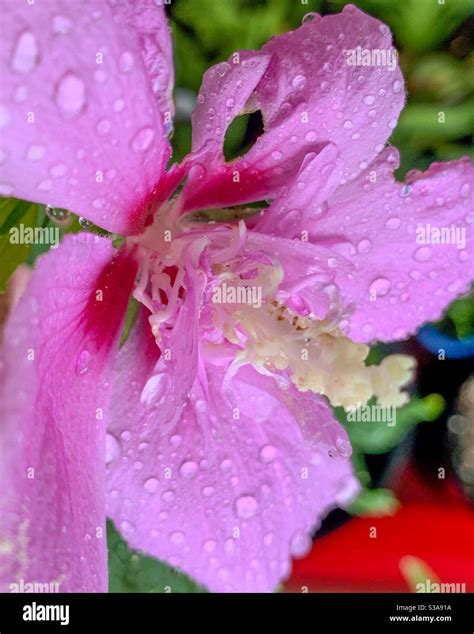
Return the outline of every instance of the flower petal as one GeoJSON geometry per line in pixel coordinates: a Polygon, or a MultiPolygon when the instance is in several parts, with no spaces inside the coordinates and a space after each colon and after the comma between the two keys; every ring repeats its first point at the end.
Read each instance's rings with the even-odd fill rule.
{"type": "MultiPolygon", "coordinates": [[[[382,149],[392,132],[404,103],[403,78],[399,70],[388,27],[349,4],[341,14],[314,18],[296,30],[271,39],[262,49],[260,55],[271,55],[264,74],[259,81],[262,65],[257,63],[254,70],[240,68],[239,80],[245,79],[244,87],[238,85],[234,64],[228,79],[235,81],[235,93],[242,91],[242,103],[249,96],[247,110],[262,110],[265,131],[243,157],[226,164],[221,153],[219,167],[210,169],[207,160],[198,163],[190,173],[183,194],[184,210],[233,205],[251,201],[277,198],[283,188],[298,172],[306,155],[311,152],[318,153],[329,141],[338,147],[341,165],[341,179],[348,180],[355,177],[382,149]],[[387,61],[387,52],[396,66],[351,65],[348,54],[358,48],[369,52],[382,52],[387,61]]],[[[201,146],[204,139],[213,139],[209,146],[211,161],[217,156],[216,149],[221,144],[229,119],[223,126],[219,120],[226,112],[225,104],[233,86],[209,80],[204,82],[203,91],[212,90],[212,117],[201,112],[209,103],[209,98],[198,108],[193,122],[197,129],[193,137],[193,152],[201,146]],[[207,125],[207,132],[202,132],[203,125],[207,125]]],[[[214,77],[224,65],[217,65],[208,77],[214,77]]]]}
{"type": "Polygon", "coordinates": [[[413,172],[408,175],[406,185],[393,180],[393,171],[398,165],[398,155],[393,148],[388,148],[357,179],[338,189],[329,202],[327,212],[308,228],[312,241],[335,249],[352,261],[355,267],[353,278],[337,276],[336,280],[348,302],[352,302],[356,308],[350,319],[350,336],[353,340],[366,342],[374,340],[388,341],[405,338],[425,322],[439,320],[445,307],[455,298],[469,288],[469,283],[474,277],[474,269],[471,256],[473,239],[473,206],[474,166],[466,159],[444,163],[434,163],[425,173],[413,172]]]}
{"type": "MultiPolygon", "coordinates": [[[[108,493],[108,512],[133,548],[138,548],[183,570],[212,591],[271,591],[289,574],[291,556],[303,556],[311,546],[311,533],[328,510],[338,503],[345,503],[355,491],[356,486],[351,474],[347,437],[321,398],[296,393],[281,394],[272,379],[260,376],[250,368],[242,368],[232,382],[233,396],[230,400],[222,391],[223,368],[207,365],[195,383],[181,418],[171,433],[160,434],[160,413],[156,411],[154,427],[132,429],[143,385],[117,384],[114,419],[111,429],[115,437],[124,439],[120,450],[109,466],[108,493]],[[303,434],[313,439],[313,447],[303,434]],[[134,506],[128,505],[128,498],[135,501],[134,506]]],[[[128,348],[126,365],[137,363],[137,349],[128,348]]]]}
{"type": "Polygon", "coordinates": [[[3,7],[3,34],[0,51],[2,82],[0,95],[1,157],[0,195],[13,196],[68,209],[111,231],[128,234],[141,231],[154,190],[158,186],[170,153],[163,117],[166,108],[171,122],[170,93],[173,76],[169,35],[163,8],[150,0],[128,1],[115,5],[97,0],[93,0],[85,7],[80,3],[64,3],[57,0],[32,4],[8,0],[3,7]]]}
{"type": "Polygon", "coordinates": [[[319,17],[316,13],[311,21],[306,21],[296,30],[271,39],[262,49],[273,56],[267,72],[257,87],[257,97],[265,117],[266,127],[271,129],[287,117],[288,112],[301,105],[305,106],[306,115],[294,132],[302,143],[305,135],[333,143],[338,146],[344,162],[343,178],[350,179],[360,172],[360,163],[372,160],[380,151],[392,132],[404,103],[403,79],[395,57],[395,66],[356,65],[351,64],[350,53],[358,48],[369,53],[376,52],[393,53],[391,34],[387,26],[352,5],[346,5],[341,14],[319,17]]]}
{"type": "Polygon", "coordinates": [[[197,104],[192,116],[192,152],[198,152],[206,146],[206,158],[219,162],[224,160],[223,150],[224,139],[227,128],[235,117],[245,110],[247,102],[266,69],[270,60],[270,55],[265,53],[250,51],[242,51],[234,58],[211,67],[204,75],[197,100],[197,104]]]}
{"type": "Polygon", "coordinates": [[[0,503],[0,587],[9,592],[11,583],[59,583],[59,591],[107,591],[104,484],[105,423],[115,346],[136,269],[125,252],[117,252],[109,241],[88,235],[67,236],[58,249],[41,258],[25,293],[6,324],[0,361],[1,377],[0,477],[2,484],[0,503]]]}

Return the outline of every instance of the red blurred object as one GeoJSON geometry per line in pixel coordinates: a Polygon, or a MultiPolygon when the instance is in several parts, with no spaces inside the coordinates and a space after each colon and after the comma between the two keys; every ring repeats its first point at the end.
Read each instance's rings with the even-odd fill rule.
{"type": "Polygon", "coordinates": [[[403,478],[396,478],[400,485],[395,492],[401,503],[401,508],[392,516],[361,518],[353,518],[340,528],[316,541],[310,554],[305,558],[294,562],[292,575],[286,585],[286,590],[317,592],[406,592],[411,590],[400,569],[400,561],[407,556],[416,557],[428,565],[442,583],[464,583],[466,592],[474,592],[474,510],[452,480],[441,480],[431,483],[422,478],[412,467],[403,470],[403,478]]]}

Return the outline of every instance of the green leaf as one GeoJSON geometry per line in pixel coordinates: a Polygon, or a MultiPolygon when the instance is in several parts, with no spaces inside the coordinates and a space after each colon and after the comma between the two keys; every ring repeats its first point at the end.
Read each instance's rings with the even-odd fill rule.
{"type": "Polygon", "coordinates": [[[439,579],[436,574],[425,561],[413,556],[405,556],[400,560],[399,567],[412,592],[416,592],[418,583],[419,584],[427,585],[428,580],[432,583],[439,583],[439,579]]]}
{"type": "Polygon", "coordinates": [[[400,505],[400,504],[393,492],[388,489],[381,488],[377,489],[363,489],[354,502],[348,507],[348,512],[354,515],[365,517],[377,517],[389,515],[393,515],[400,505]]]}
{"type": "Polygon", "coordinates": [[[0,232],[0,292],[5,292],[7,281],[18,266],[26,261],[32,249],[32,245],[20,244],[11,243],[10,229],[16,225],[21,221],[26,227],[35,227],[38,213],[38,209],[37,205],[15,200],[17,199],[9,199],[4,201],[0,208],[0,216],[4,218],[0,232]]]}
{"type": "Polygon", "coordinates": [[[8,233],[11,228],[18,224],[23,217],[27,214],[32,205],[31,203],[14,199],[10,202],[1,207],[2,217],[6,213],[7,215],[0,227],[0,235],[4,235],[8,233]]]}
{"type": "Polygon", "coordinates": [[[164,593],[202,593],[207,591],[183,574],[178,572],[164,563],[149,556],[144,555],[137,551],[130,550],[126,542],[115,528],[112,522],[108,519],[107,526],[108,560],[109,572],[109,593],[129,592],[164,593]]]}
{"type": "MultiPolygon", "coordinates": [[[[432,394],[423,398],[415,397],[407,404],[400,408],[396,408],[395,421],[367,420],[347,420],[347,415],[342,408],[335,408],[335,414],[347,431],[354,450],[370,454],[380,454],[389,451],[397,445],[403,438],[417,423],[436,420],[444,409],[444,399],[439,394],[432,394]]],[[[374,404],[372,400],[369,404],[374,404]]]]}

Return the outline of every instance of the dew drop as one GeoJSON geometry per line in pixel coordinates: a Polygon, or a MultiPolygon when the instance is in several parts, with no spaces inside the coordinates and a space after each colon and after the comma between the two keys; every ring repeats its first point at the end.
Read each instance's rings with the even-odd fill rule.
{"type": "Polygon", "coordinates": [[[99,135],[103,135],[108,133],[110,131],[111,127],[111,122],[106,119],[102,119],[97,125],[97,132],[99,135]]]}
{"type": "Polygon", "coordinates": [[[306,84],[306,77],[303,75],[299,74],[294,77],[292,81],[292,85],[295,90],[299,90],[303,89],[306,84]]]}
{"type": "Polygon", "coordinates": [[[164,492],[161,497],[162,497],[163,501],[168,502],[169,502],[173,501],[175,497],[175,493],[172,490],[168,490],[164,492]]]}
{"type": "Polygon", "coordinates": [[[9,113],[7,109],[4,105],[0,104],[0,128],[2,128],[9,124],[10,118],[10,117],[9,113]]]}
{"type": "Polygon", "coordinates": [[[271,463],[275,458],[277,454],[277,452],[276,448],[272,445],[265,445],[265,446],[261,448],[259,455],[260,458],[262,462],[267,463],[271,463]]]}
{"type": "Polygon", "coordinates": [[[75,75],[70,72],[63,77],[58,85],[56,93],[56,102],[61,112],[65,118],[72,118],[78,116],[83,109],[86,101],[85,96],[85,86],[83,81],[75,75]]]}
{"type": "Polygon", "coordinates": [[[87,229],[91,227],[93,223],[87,219],[81,216],[80,218],[79,216],[79,224],[83,229],[87,229]]]}
{"type": "Polygon", "coordinates": [[[134,60],[133,56],[130,52],[126,51],[126,52],[122,53],[119,60],[119,70],[124,73],[127,73],[131,72],[134,66],[134,60]]]}
{"type": "Polygon", "coordinates": [[[70,215],[71,215],[69,211],[60,208],[56,208],[50,205],[46,205],[45,210],[46,215],[52,220],[56,222],[62,223],[69,219],[70,215]]]}
{"type": "Polygon", "coordinates": [[[45,153],[45,149],[43,146],[37,145],[31,145],[28,150],[27,155],[28,160],[33,161],[37,161],[42,159],[45,153]]]}
{"type": "Polygon", "coordinates": [[[370,106],[371,105],[375,102],[375,97],[372,95],[366,95],[363,99],[363,101],[365,104],[370,106]]]}
{"type": "Polygon", "coordinates": [[[88,372],[90,367],[91,359],[92,359],[91,355],[87,350],[83,350],[79,355],[76,364],[76,374],[84,374],[88,372]]]}
{"type": "Polygon", "coordinates": [[[401,88],[402,88],[402,84],[399,80],[395,80],[392,85],[393,89],[393,92],[396,93],[400,92],[401,88]]]}
{"type": "Polygon", "coordinates": [[[115,112],[120,112],[124,110],[125,104],[124,100],[119,98],[114,101],[113,108],[115,112]]]}
{"type": "Polygon", "coordinates": [[[35,68],[38,58],[38,48],[35,36],[29,31],[25,31],[19,37],[14,50],[12,60],[12,71],[22,74],[28,74],[35,68]]]}
{"type": "Polygon", "coordinates": [[[66,17],[58,15],[53,18],[52,25],[53,32],[57,34],[67,34],[71,30],[72,26],[72,22],[66,17]]]}
{"type": "Polygon", "coordinates": [[[292,537],[290,543],[290,550],[291,554],[295,557],[302,557],[306,555],[311,549],[312,545],[312,541],[309,535],[306,534],[302,531],[296,531],[292,537]]]}
{"type": "Polygon", "coordinates": [[[425,262],[429,260],[430,260],[432,253],[431,248],[426,246],[417,249],[414,254],[414,259],[419,262],[425,262]]]}
{"type": "Polygon", "coordinates": [[[185,461],[181,466],[179,471],[182,477],[189,479],[194,478],[198,470],[198,466],[196,462],[192,461],[185,461]]]}
{"type": "Polygon", "coordinates": [[[183,532],[179,531],[175,531],[170,534],[170,541],[175,545],[181,545],[183,544],[185,540],[185,536],[183,532]]]}
{"type": "Polygon", "coordinates": [[[106,464],[108,464],[118,457],[120,454],[120,444],[116,437],[109,433],[106,433],[106,464]]]}
{"type": "Polygon", "coordinates": [[[369,292],[375,292],[377,296],[382,297],[386,295],[389,291],[391,287],[391,282],[387,279],[383,277],[379,277],[372,282],[369,288],[369,292]]]}
{"type": "Polygon", "coordinates": [[[131,142],[131,149],[136,152],[142,152],[147,150],[150,146],[152,142],[154,137],[154,131],[150,128],[146,127],[141,129],[137,133],[133,138],[131,142]]]}
{"type": "Polygon", "coordinates": [[[144,486],[145,491],[151,494],[155,493],[158,491],[159,485],[159,481],[158,479],[154,477],[150,477],[145,481],[144,486]]]}
{"type": "Polygon", "coordinates": [[[53,166],[50,170],[50,174],[55,178],[57,178],[61,177],[65,175],[67,171],[67,169],[66,165],[62,164],[58,164],[53,166]]]}
{"type": "Polygon", "coordinates": [[[367,239],[362,239],[357,245],[357,249],[359,253],[369,253],[372,248],[372,243],[371,241],[367,239]]]}
{"type": "Polygon", "coordinates": [[[307,12],[302,19],[302,23],[312,22],[320,17],[318,13],[314,12],[307,12]]]}
{"type": "Polygon", "coordinates": [[[232,467],[232,463],[231,460],[227,459],[225,459],[220,463],[220,467],[221,471],[226,472],[230,471],[232,467]]]}
{"type": "Polygon", "coordinates": [[[386,228],[391,230],[395,230],[399,228],[401,224],[401,219],[395,216],[390,217],[386,220],[385,225],[386,228]]]}
{"type": "Polygon", "coordinates": [[[258,509],[258,504],[254,496],[249,495],[245,495],[238,498],[235,503],[235,511],[238,517],[243,519],[247,519],[253,517],[256,513],[258,509]]]}

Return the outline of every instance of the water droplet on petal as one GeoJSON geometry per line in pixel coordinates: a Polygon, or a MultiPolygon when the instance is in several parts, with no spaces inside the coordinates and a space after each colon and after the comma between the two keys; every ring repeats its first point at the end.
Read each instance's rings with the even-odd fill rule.
{"type": "Polygon", "coordinates": [[[309,535],[308,535],[302,531],[296,531],[292,537],[290,543],[290,551],[293,556],[298,558],[303,557],[311,550],[312,545],[312,541],[309,535]]]}
{"type": "Polygon", "coordinates": [[[225,459],[220,463],[220,467],[221,471],[226,472],[230,471],[232,467],[232,463],[231,460],[227,459],[225,459]]]}
{"type": "Polygon", "coordinates": [[[59,34],[66,34],[70,31],[73,26],[71,20],[64,16],[58,15],[53,18],[52,27],[54,33],[59,34]]]}
{"type": "Polygon", "coordinates": [[[336,442],[336,446],[339,453],[343,458],[347,458],[351,455],[352,451],[351,445],[350,444],[347,440],[342,438],[338,438],[336,442]]]}
{"type": "Polygon", "coordinates": [[[217,545],[216,541],[212,539],[209,539],[205,541],[203,545],[203,549],[208,553],[210,553],[214,551],[217,545]]]}
{"type": "Polygon", "coordinates": [[[395,230],[400,227],[401,223],[401,219],[395,216],[390,217],[386,220],[385,225],[386,228],[391,230],[395,230]]]}
{"type": "Polygon", "coordinates": [[[154,131],[150,128],[146,127],[141,129],[137,133],[133,138],[131,142],[131,149],[136,152],[140,152],[145,151],[149,148],[153,140],[154,136],[154,131]]]}
{"type": "Polygon", "coordinates": [[[42,159],[45,153],[45,149],[43,146],[37,145],[31,145],[28,150],[27,152],[27,156],[28,160],[33,161],[37,161],[42,159]]]}
{"type": "Polygon", "coordinates": [[[400,188],[399,193],[399,195],[402,197],[408,197],[410,194],[412,189],[410,185],[406,184],[405,184],[400,188]]]}
{"type": "Polygon", "coordinates": [[[132,53],[126,51],[120,56],[119,63],[119,70],[124,73],[130,73],[134,66],[134,59],[132,53]]]}
{"type": "Polygon", "coordinates": [[[363,98],[363,102],[367,105],[372,105],[375,101],[375,97],[372,95],[367,95],[363,98]]]}
{"type": "Polygon", "coordinates": [[[169,502],[173,501],[175,497],[175,493],[171,490],[168,490],[164,492],[161,497],[165,502],[169,502]]]}
{"type": "Polygon", "coordinates": [[[76,373],[80,374],[84,374],[88,372],[90,368],[91,360],[92,359],[91,354],[87,350],[83,350],[79,355],[76,364],[76,373]]]}
{"type": "Polygon", "coordinates": [[[307,12],[302,19],[302,23],[312,22],[312,21],[316,20],[320,17],[318,13],[314,12],[307,12]]]}
{"type": "Polygon", "coordinates": [[[181,466],[179,471],[180,471],[181,476],[188,479],[193,479],[196,474],[198,470],[198,466],[196,462],[192,461],[185,461],[181,466]]]}
{"type": "Polygon", "coordinates": [[[432,252],[430,247],[424,246],[416,250],[414,254],[414,258],[416,261],[423,262],[427,261],[431,258],[432,252]]]}
{"type": "Polygon", "coordinates": [[[254,496],[249,495],[245,495],[238,498],[235,503],[235,509],[237,516],[243,519],[248,519],[254,516],[258,509],[258,505],[257,501],[254,496]]]}
{"type": "Polygon", "coordinates": [[[175,531],[170,534],[170,540],[173,544],[177,545],[181,545],[183,544],[185,540],[185,536],[183,532],[179,531],[175,531]]]}
{"type": "Polygon", "coordinates": [[[17,41],[13,54],[12,61],[12,71],[22,74],[27,74],[31,72],[36,65],[38,57],[38,48],[35,36],[29,31],[25,31],[20,36],[17,41]]]}
{"type": "Polygon", "coordinates": [[[277,454],[277,451],[275,447],[271,445],[265,445],[260,451],[259,455],[262,462],[267,463],[268,463],[272,462],[275,458],[277,454]]]}
{"type": "Polygon", "coordinates": [[[158,479],[154,477],[150,477],[145,481],[144,486],[145,491],[151,494],[155,493],[158,491],[159,485],[159,481],[158,479]]]}
{"type": "Polygon", "coordinates": [[[120,454],[120,444],[116,437],[111,434],[107,432],[106,437],[106,464],[108,464],[118,457],[120,454]]]}
{"type": "Polygon", "coordinates": [[[58,85],[56,92],[56,102],[61,112],[65,118],[72,118],[78,116],[83,109],[86,101],[85,94],[85,85],[83,81],[75,75],[71,73],[67,73],[61,80],[58,85]]]}
{"type": "Polygon", "coordinates": [[[303,75],[299,74],[294,77],[292,81],[292,85],[295,90],[301,90],[306,84],[306,77],[303,75]]]}
{"type": "Polygon", "coordinates": [[[67,166],[63,164],[57,164],[50,169],[50,173],[54,178],[58,178],[65,175],[67,171],[67,166]]]}
{"type": "Polygon", "coordinates": [[[111,122],[106,119],[102,119],[97,125],[97,132],[99,135],[103,135],[108,133],[110,131],[111,127],[111,122]]]}
{"type": "Polygon", "coordinates": [[[402,84],[399,80],[395,80],[393,83],[392,88],[393,86],[393,91],[396,93],[400,92],[401,88],[402,88],[402,84]]]}
{"type": "Polygon", "coordinates": [[[0,128],[4,127],[8,124],[10,120],[10,116],[8,111],[6,107],[4,105],[0,104],[0,128]]]}
{"type": "Polygon", "coordinates": [[[357,245],[357,249],[359,253],[369,253],[372,248],[372,243],[371,241],[367,239],[362,239],[357,245]]]}
{"type": "Polygon", "coordinates": [[[387,279],[383,277],[379,277],[372,282],[369,288],[369,292],[375,292],[377,296],[382,297],[386,295],[389,291],[391,287],[391,282],[387,279]]]}

